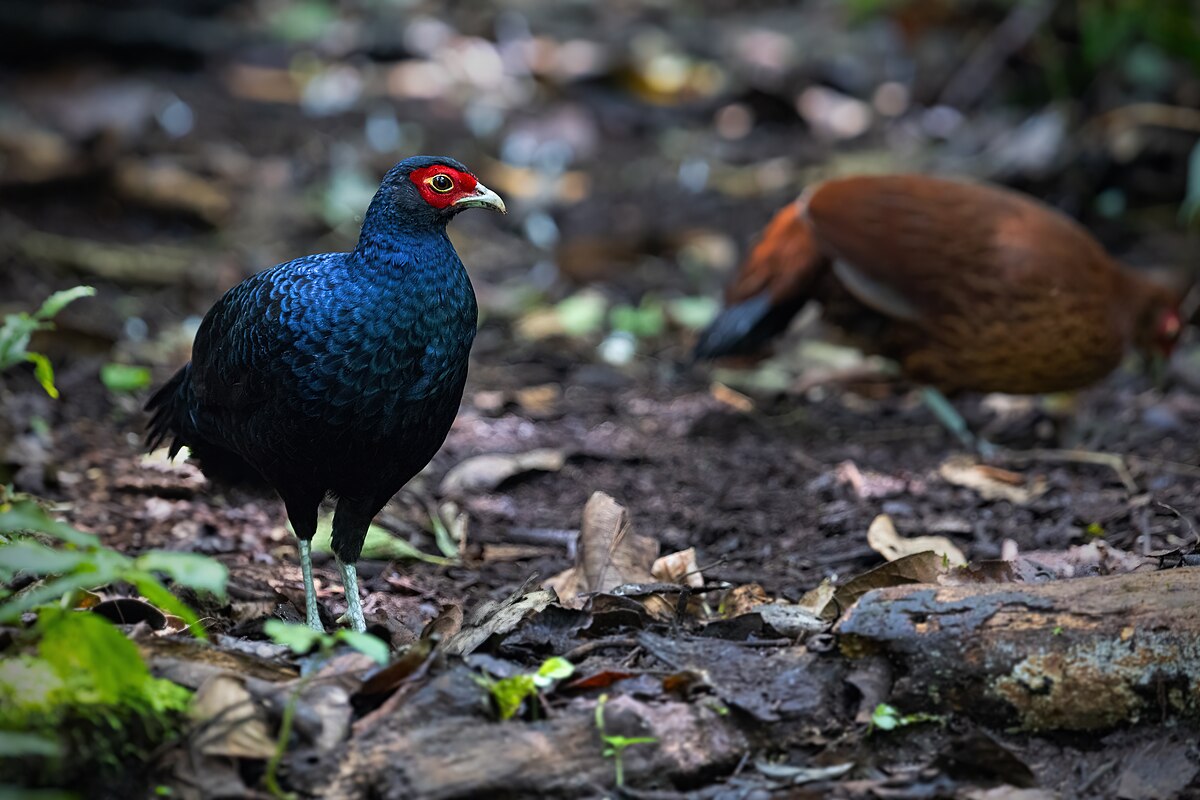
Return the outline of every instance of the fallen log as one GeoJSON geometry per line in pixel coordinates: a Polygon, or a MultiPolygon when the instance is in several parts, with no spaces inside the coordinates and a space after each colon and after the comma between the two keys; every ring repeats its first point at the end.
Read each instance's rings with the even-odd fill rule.
{"type": "Polygon", "coordinates": [[[863,595],[836,626],[842,651],[846,656],[886,655],[898,669],[891,701],[907,710],[958,711],[991,725],[1019,725],[1029,731],[1106,729],[1144,719],[1176,716],[1194,721],[1200,717],[1200,569],[1181,569],[1056,581],[1040,584],[1012,583],[945,586],[916,584],[874,590],[863,595]]]}
{"type": "MultiPolygon", "coordinates": [[[[319,790],[318,796],[438,800],[483,797],[589,797],[601,794],[614,783],[614,758],[604,756],[605,747],[594,721],[594,703],[581,703],[554,718],[536,723],[500,723],[465,717],[441,719],[405,730],[391,725],[366,738],[351,741],[339,761],[331,781],[319,790]]],[[[633,786],[697,784],[703,776],[730,770],[751,746],[737,724],[705,705],[679,702],[648,704],[623,695],[608,702],[605,713],[608,730],[623,736],[652,738],[654,742],[631,746],[622,753],[625,780],[633,786]]]]}

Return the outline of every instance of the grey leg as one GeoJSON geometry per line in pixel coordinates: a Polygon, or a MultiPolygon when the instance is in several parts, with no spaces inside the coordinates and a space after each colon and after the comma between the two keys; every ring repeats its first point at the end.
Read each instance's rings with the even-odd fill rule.
{"type": "Polygon", "coordinates": [[[298,539],[299,557],[305,589],[305,606],[307,626],[314,630],[324,632],[320,618],[312,573],[311,542],[305,539],[298,539]]]}
{"type": "Polygon", "coordinates": [[[345,596],[348,608],[344,618],[348,620],[353,630],[360,632],[366,632],[366,625],[359,595],[356,567],[353,563],[347,564],[338,559],[338,563],[342,576],[345,596]]]}
{"type": "Polygon", "coordinates": [[[995,455],[997,449],[991,443],[971,431],[962,417],[946,397],[937,389],[925,386],[922,390],[922,398],[924,402],[942,424],[966,446],[975,450],[984,458],[989,458],[995,455]]]}

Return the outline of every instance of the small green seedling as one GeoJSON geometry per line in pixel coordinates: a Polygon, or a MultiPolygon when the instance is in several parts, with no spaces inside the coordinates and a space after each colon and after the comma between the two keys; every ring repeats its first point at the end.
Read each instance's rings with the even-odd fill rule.
{"type": "Polygon", "coordinates": [[[275,619],[270,619],[264,624],[264,632],[274,643],[286,646],[298,655],[304,655],[316,650],[319,654],[326,655],[332,652],[338,643],[342,643],[362,653],[381,665],[387,665],[389,658],[388,644],[373,635],[344,629],[329,633],[315,631],[304,624],[290,623],[275,619]]]}
{"type": "Polygon", "coordinates": [[[611,735],[606,732],[604,717],[604,708],[608,698],[607,694],[603,694],[598,698],[595,713],[595,724],[605,746],[601,753],[605,758],[614,758],[615,778],[616,786],[620,788],[624,786],[624,777],[623,754],[624,750],[634,745],[658,743],[658,739],[654,737],[627,737],[616,735],[611,735]]]}
{"type": "Polygon", "coordinates": [[[23,312],[6,315],[0,328],[0,372],[22,361],[33,363],[35,377],[51,398],[57,398],[59,394],[54,382],[53,368],[46,356],[27,349],[34,332],[54,329],[52,320],[65,306],[78,299],[94,295],[96,290],[88,286],[79,286],[52,294],[38,310],[31,314],[23,312]]]}
{"type": "Polygon", "coordinates": [[[944,723],[944,716],[922,712],[903,715],[892,705],[880,703],[872,712],[869,733],[875,730],[890,731],[900,727],[929,722],[944,723]]]}
{"type": "Polygon", "coordinates": [[[485,675],[479,675],[475,678],[478,683],[489,691],[496,705],[500,719],[506,721],[514,717],[520,710],[526,699],[537,695],[539,691],[549,688],[559,681],[569,677],[574,673],[574,666],[566,659],[559,657],[552,657],[544,662],[535,673],[524,673],[497,680],[485,675]]]}
{"type": "MultiPolygon", "coordinates": [[[[331,633],[316,631],[303,624],[271,619],[264,624],[264,632],[273,642],[287,647],[297,654],[302,655],[315,651],[323,658],[331,654],[338,643],[343,643],[355,650],[366,655],[380,665],[388,664],[389,650],[386,643],[372,635],[344,629],[331,633]]],[[[293,800],[296,795],[284,791],[278,782],[278,770],[290,740],[296,708],[299,700],[316,671],[310,671],[302,677],[290,695],[282,714],[275,750],[266,767],[264,782],[269,792],[281,800],[293,800]]]]}

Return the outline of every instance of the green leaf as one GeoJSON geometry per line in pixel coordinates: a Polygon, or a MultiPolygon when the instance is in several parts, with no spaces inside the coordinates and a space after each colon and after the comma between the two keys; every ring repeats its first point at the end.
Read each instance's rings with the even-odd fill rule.
{"type": "Polygon", "coordinates": [[[555,306],[555,313],[564,331],[571,336],[584,336],[599,330],[604,321],[608,302],[606,298],[597,292],[582,291],[564,299],[555,306]]]}
{"type": "Polygon", "coordinates": [[[56,399],[60,396],[54,382],[53,368],[48,358],[40,353],[26,352],[24,356],[25,360],[34,363],[34,376],[43,388],[51,398],[56,399]]]}
{"type": "Polygon", "coordinates": [[[197,639],[206,640],[207,636],[196,613],[171,592],[151,573],[138,570],[131,570],[119,576],[124,580],[134,585],[143,597],[158,608],[183,620],[188,629],[197,639]]]}
{"type": "Polygon", "coordinates": [[[22,540],[0,546],[0,569],[11,572],[22,571],[36,575],[61,574],[73,571],[82,565],[92,562],[91,554],[86,552],[57,550],[30,540],[22,540]]]}
{"type": "Polygon", "coordinates": [[[5,315],[3,326],[0,326],[0,370],[6,369],[23,360],[33,331],[37,329],[38,323],[25,313],[5,315]]]}
{"type": "Polygon", "coordinates": [[[57,292],[51,295],[33,315],[34,319],[45,321],[53,318],[66,306],[78,299],[95,295],[95,289],[89,286],[77,286],[70,289],[57,292]]]}
{"type": "Polygon", "coordinates": [[[518,712],[525,699],[537,693],[537,688],[532,675],[526,674],[519,674],[496,681],[490,685],[490,691],[496,703],[501,720],[509,720],[518,712]]]}
{"type": "Polygon", "coordinates": [[[264,624],[264,632],[273,642],[287,647],[297,654],[306,654],[316,647],[326,648],[332,644],[333,638],[327,634],[313,630],[305,625],[296,623],[288,623],[275,619],[271,619],[264,624]]]}
{"type": "Polygon", "coordinates": [[[65,523],[53,519],[36,503],[29,500],[21,500],[13,503],[9,510],[0,512],[0,534],[27,532],[41,533],[82,548],[95,548],[100,546],[99,539],[93,535],[82,532],[65,523]]]}
{"type": "MultiPolygon", "coordinates": [[[[458,563],[457,558],[447,558],[423,552],[380,526],[372,524],[368,529],[360,556],[365,559],[402,561],[413,560],[439,565],[453,565],[458,563]]],[[[317,531],[311,542],[313,550],[319,552],[331,552],[332,514],[323,514],[319,517],[317,531]]]]}
{"type": "Polygon", "coordinates": [[[546,688],[556,681],[570,677],[575,671],[574,665],[566,659],[561,657],[552,657],[543,662],[534,677],[535,685],[541,688],[546,688]]]}
{"type": "Polygon", "coordinates": [[[228,569],[224,564],[212,558],[194,553],[151,551],[137,558],[134,563],[136,569],[154,572],[165,572],[174,582],[198,590],[208,591],[220,597],[224,597],[228,574],[228,569]]]}
{"type": "Polygon", "coordinates": [[[11,731],[0,731],[0,758],[9,758],[35,756],[40,757],[55,757],[61,754],[61,745],[57,740],[35,734],[11,731]]]}
{"type": "Polygon", "coordinates": [[[444,522],[436,511],[431,511],[429,521],[434,534],[437,547],[444,557],[457,561],[459,554],[459,546],[452,536],[444,522]]]}
{"type": "Polygon", "coordinates": [[[387,665],[390,655],[388,645],[380,639],[372,635],[355,631],[341,630],[336,633],[336,638],[356,650],[366,655],[380,665],[387,665]]]}
{"type": "Polygon", "coordinates": [[[900,720],[899,713],[893,706],[881,703],[876,706],[871,715],[871,727],[885,731],[893,730],[901,724],[900,720]]]}
{"type": "Polygon", "coordinates": [[[151,381],[151,374],[149,369],[145,367],[114,363],[108,363],[101,368],[100,377],[102,382],[108,390],[117,393],[131,393],[147,387],[151,381]]]}
{"type": "Polygon", "coordinates": [[[691,330],[699,330],[707,326],[716,316],[720,309],[719,301],[713,297],[702,296],[677,298],[668,301],[666,305],[669,316],[679,324],[691,330]]]}
{"type": "Polygon", "coordinates": [[[606,735],[602,737],[604,742],[610,746],[615,751],[620,751],[630,746],[640,744],[649,744],[658,742],[657,737],[627,737],[616,735],[606,735]]]}
{"type": "Polygon", "coordinates": [[[62,596],[80,589],[90,589],[110,583],[118,577],[119,573],[105,570],[93,570],[73,573],[22,592],[0,605],[0,622],[15,622],[24,613],[39,606],[59,600],[62,596]]]}
{"type": "Polygon", "coordinates": [[[282,6],[270,16],[269,23],[273,33],[279,38],[295,42],[314,41],[328,30],[337,17],[335,9],[327,2],[320,0],[303,0],[282,6]]]}

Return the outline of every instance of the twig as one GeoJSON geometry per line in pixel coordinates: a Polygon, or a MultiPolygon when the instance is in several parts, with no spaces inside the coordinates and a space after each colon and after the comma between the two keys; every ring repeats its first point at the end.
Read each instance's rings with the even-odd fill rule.
{"type": "Polygon", "coordinates": [[[1200,479],[1200,467],[1184,463],[1152,458],[1146,458],[1138,456],[1129,456],[1127,459],[1128,463],[1137,467],[1142,471],[1155,470],[1164,473],[1200,479]]]}
{"type": "Polygon", "coordinates": [[[1126,490],[1131,494],[1137,493],[1139,489],[1129,470],[1124,455],[1072,449],[1035,449],[1023,451],[1003,451],[999,454],[1003,460],[1023,463],[1033,461],[1064,463],[1089,464],[1108,467],[1114,471],[1126,490]]]}
{"type": "Polygon", "coordinates": [[[1017,3],[1007,17],[975,48],[961,68],[956,71],[941,93],[938,103],[962,109],[971,106],[986,92],[1008,59],[1029,42],[1053,12],[1057,4],[1056,0],[1041,0],[1037,2],[1017,3]]]}
{"type": "Polygon", "coordinates": [[[631,638],[596,640],[579,645],[565,653],[562,657],[574,663],[598,650],[613,648],[638,647],[638,641],[631,638]]]}

